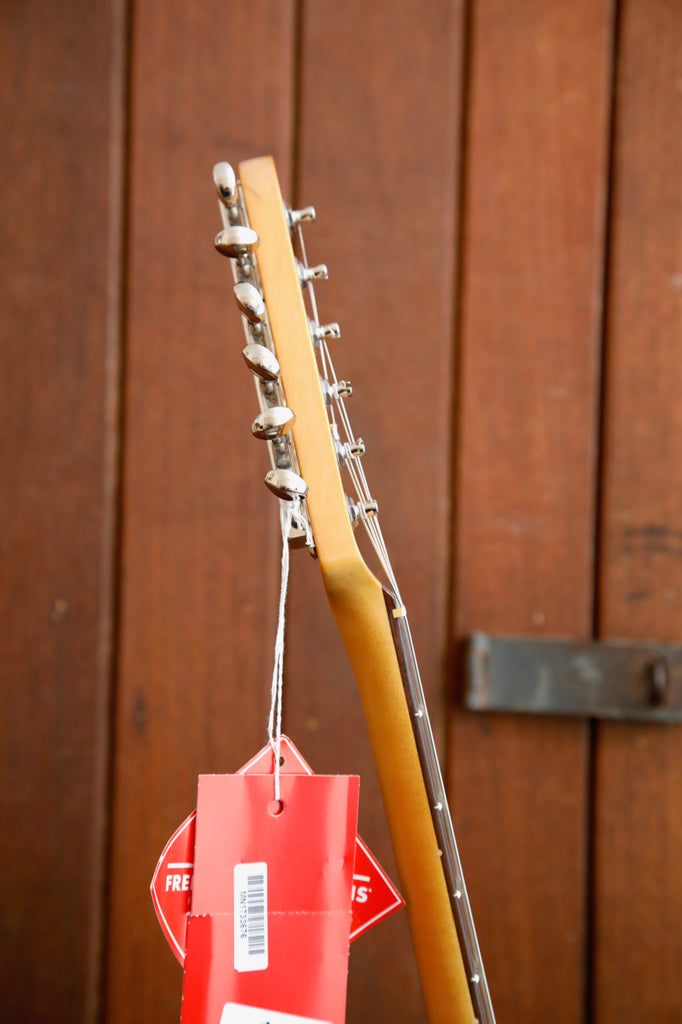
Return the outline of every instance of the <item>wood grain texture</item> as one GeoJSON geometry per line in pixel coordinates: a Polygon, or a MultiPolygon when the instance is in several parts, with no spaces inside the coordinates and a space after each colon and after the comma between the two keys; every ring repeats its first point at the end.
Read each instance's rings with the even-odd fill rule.
{"type": "MultiPolygon", "coordinates": [[[[477,0],[472,7],[462,282],[461,354],[454,576],[454,637],[476,630],[588,637],[592,618],[593,532],[603,247],[612,18],[611,5],[582,2],[529,3],[477,0]]],[[[587,735],[584,723],[456,714],[451,725],[450,773],[455,819],[498,1022],[578,1024],[584,1000],[587,735]]]]}
{"type": "MultiPolygon", "coordinates": [[[[682,21],[679,8],[661,0],[645,5],[627,1],[622,5],[617,88],[607,360],[599,622],[602,637],[658,638],[679,643],[682,618],[682,410],[679,397],[682,390],[682,143],[675,127],[682,115],[682,21]]],[[[682,916],[682,816],[682,752],[680,727],[600,726],[596,780],[595,955],[594,1019],[605,1024],[650,1020],[669,1024],[682,1018],[682,946],[679,923],[682,916]]]]}
{"type": "Polygon", "coordinates": [[[256,394],[241,356],[243,334],[233,299],[230,265],[213,251],[213,237],[221,225],[210,173],[214,162],[272,151],[286,180],[290,166],[294,41],[293,5],[275,0],[229,5],[215,1],[200,5],[139,3],[134,8],[131,95],[131,143],[128,335],[124,475],[120,679],[118,688],[108,984],[108,1021],[129,1023],[179,1019],[182,975],[156,923],[147,893],[151,875],[166,839],[194,805],[198,772],[236,771],[265,742],[276,603],[277,513],[261,479],[268,466],[266,451],[252,438],[249,427],[257,410],[256,394]]]}
{"type": "Polygon", "coordinates": [[[0,963],[3,1017],[8,1020],[82,1024],[96,1021],[101,943],[106,803],[107,714],[110,679],[119,296],[121,113],[123,93],[123,5],[116,2],[91,4],[72,0],[60,6],[60,18],[46,17],[45,5],[35,2],[3,4],[0,39],[3,211],[0,226],[2,325],[0,391],[0,673],[4,706],[0,726],[2,906],[3,953],[0,963]]]}
{"type": "MultiPolygon", "coordinates": [[[[364,462],[410,618],[439,737],[444,732],[441,712],[447,629],[447,578],[449,501],[448,450],[451,391],[456,172],[459,131],[462,4],[457,2],[343,3],[324,1],[304,5],[301,52],[301,109],[296,200],[317,205],[318,222],[305,232],[310,260],[327,262],[331,277],[317,291],[322,319],[340,321],[343,336],[332,352],[338,375],[353,382],[354,395],[348,408],[356,431],[368,444],[364,462]]],[[[295,559],[289,620],[287,724],[316,770],[361,772],[360,829],[374,851],[395,876],[388,835],[362,713],[348,661],[322,594],[318,568],[307,558],[295,559]]],[[[404,915],[399,913],[352,946],[348,1021],[423,1021],[425,1017],[404,915]]]]}
{"type": "MultiPolygon", "coordinates": [[[[356,386],[351,409],[412,623],[440,742],[450,739],[449,769],[456,826],[500,1024],[582,1021],[586,901],[595,897],[591,1018],[600,1024],[680,1020],[680,747],[678,729],[610,725],[597,731],[593,894],[587,891],[587,742],[581,724],[463,716],[441,713],[450,645],[471,629],[587,636],[592,622],[598,373],[613,0],[438,0],[432,1],[235,0],[231,3],[6,0],[0,16],[0,113],[3,118],[0,427],[0,600],[2,723],[3,897],[2,1015],[16,1021],[87,1024],[177,1021],[182,975],[156,924],[146,889],[168,834],[194,804],[197,772],[235,770],[264,741],[277,585],[277,507],[260,483],[268,461],[248,430],[257,402],[239,355],[241,336],[226,265],[210,244],[219,223],[209,172],[214,161],[274,153],[286,196],[318,206],[318,224],[305,229],[311,262],[327,261],[333,277],[317,290],[324,319],[342,322],[336,369],[356,386]],[[129,202],[121,573],[115,579],[122,203],[129,202]],[[106,1008],[98,1008],[103,930],[107,816],[112,813],[106,1008]],[[460,311],[456,312],[460,110],[467,113],[460,311]],[[113,807],[107,806],[107,748],[114,729],[113,807]],[[130,61],[130,134],[123,123],[126,61],[130,61]],[[455,319],[462,330],[460,378],[455,380],[455,319]],[[112,659],[118,658],[118,691],[109,693],[112,659]],[[120,638],[111,605],[120,586],[120,638]],[[461,91],[463,51],[471,74],[461,91]]],[[[682,517],[680,508],[682,252],[679,142],[682,12],[674,2],[622,0],[619,35],[607,330],[598,622],[601,636],[679,640],[682,517]]],[[[361,771],[361,832],[391,871],[394,867],[360,704],[314,561],[301,552],[294,557],[284,723],[317,771],[361,771]]],[[[404,915],[397,914],[353,945],[348,1022],[425,1020],[404,915]]]]}

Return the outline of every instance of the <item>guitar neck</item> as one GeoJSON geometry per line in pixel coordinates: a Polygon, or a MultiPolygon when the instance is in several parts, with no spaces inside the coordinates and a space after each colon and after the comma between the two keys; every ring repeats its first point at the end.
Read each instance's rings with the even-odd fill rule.
{"type": "Polygon", "coordinates": [[[361,696],[406,905],[414,948],[430,1024],[495,1024],[425,703],[404,609],[389,604],[388,616],[382,586],[364,561],[355,540],[353,525],[362,519],[378,554],[384,547],[380,531],[369,529],[379,510],[366,487],[360,461],[365,445],[353,436],[342,399],[350,386],[336,377],[324,339],[338,336],[338,324],[319,324],[311,281],[326,276],[326,266],[308,267],[302,242],[299,262],[291,247],[291,226],[311,216],[309,209],[286,212],[272,159],[258,158],[239,165],[240,186],[228,164],[217,165],[216,171],[224,228],[215,241],[218,249],[232,260],[236,283],[235,296],[242,314],[247,340],[244,356],[255,377],[263,415],[254,422],[253,433],[268,442],[273,469],[264,480],[279,498],[296,502],[297,512],[303,516],[302,499],[331,607],[350,657],[361,696]],[[339,470],[342,465],[353,483],[360,499],[357,506],[347,500],[339,470]]]}
{"type": "Polygon", "coordinates": [[[350,657],[363,705],[407,909],[411,933],[430,1024],[494,1024],[494,1016],[462,872],[435,747],[406,617],[365,566],[337,566],[323,575],[330,603],[350,657]]]}

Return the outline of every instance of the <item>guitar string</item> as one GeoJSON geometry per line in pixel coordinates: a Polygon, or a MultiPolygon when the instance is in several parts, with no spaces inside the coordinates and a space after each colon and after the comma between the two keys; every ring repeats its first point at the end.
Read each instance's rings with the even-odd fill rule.
{"type": "MultiPolygon", "coordinates": [[[[374,550],[392,589],[398,605],[403,606],[397,582],[377,515],[367,515],[362,506],[372,501],[369,487],[361,460],[361,456],[352,454],[349,448],[357,443],[343,397],[336,392],[329,406],[329,417],[332,431],[338,434],[345,451],[344,467],[347,471],[359,503],[359,518],[365,529],[374,550]]],[[[318,346],[320,367],[323,377],[337,389],[339,382],[326,338],[321,338],[318,346]]],[[[311,280],[308,284],[309,301],[314,324],[319,326],[319,317],[314,287],[311,280]]],[[[303,265],[308,268],[307,252],[300,223],[296,229],[303,265]]]]}
{"type": "MultiPolygon", "coordinates": [[[[424,699],[406,619],[401,619],[407,632],[407,639],[417,680],[413,685],[419,707],[425,709],[419,714],[422,733],[427,732],[425,747],[433,752],[435,780],[432,792],[443,794],[440,809],[444,816],[441,841],[448,852],[447,857],[450,878],[454,880],[453,899],[453,913],[462,930],[461,938],[469,958],[471,993],[479,1019],[486,1024],[494,1024],[495,1019],[463,874],[446,799],[435,747],[424,699]]],[[[394,592],[397,605],[405,612],[382,532],[376,516],[360,515],[361,520],[394,592]]],[[[345,465],[358,497],[362,503],[371,500],[371,494],[360,458],[352,455],[346,447],[347,455],[345,465]]],[[[333,430],[339,426],[334,408],[338,409],[340,423],[349,445],[356,442],[342,396],[336,394],[335,399],[329,406],[329,418],[333,430]]],[[[319,364],[325,379],[337,386],[338,381],[326,340],[322,337],[319,342],[319,364]]],[[[308,285],[310,292],[310,304],[315,323],[319,324],[312,280],[308,285]]],[[[308,265],[301,225],[297,229],[300,249],[304,264],[308,265]]]]}

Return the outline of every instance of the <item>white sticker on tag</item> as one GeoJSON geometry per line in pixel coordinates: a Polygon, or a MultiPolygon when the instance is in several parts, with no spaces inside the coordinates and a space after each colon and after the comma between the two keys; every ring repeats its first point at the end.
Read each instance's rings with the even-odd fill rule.
{"type": "Polygon", "coordinates": [[[267,891],[267,864],[263,862],[246,864],[237,864],[234,868],[234,969],[239,972],[265,970],[268,966],[267,891]]]}
{"type": "Polygon", "coordinates": [[[226,1003],[223,1009],[219,1024],[330,1024],[330,1022],[264,1009],[230,1003],[226,1003]]]}

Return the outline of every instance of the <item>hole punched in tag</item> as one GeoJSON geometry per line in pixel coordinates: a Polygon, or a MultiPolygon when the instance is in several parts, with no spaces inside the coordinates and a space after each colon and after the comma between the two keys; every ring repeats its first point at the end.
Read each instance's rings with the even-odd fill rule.
{"type": "Polygon", "coordinates": [[[274,817],[280,816],[284,812],[285,806],[284,802],[280,799],[276,799],[271,801],[268,805],[268,812],[274,817]]]}

